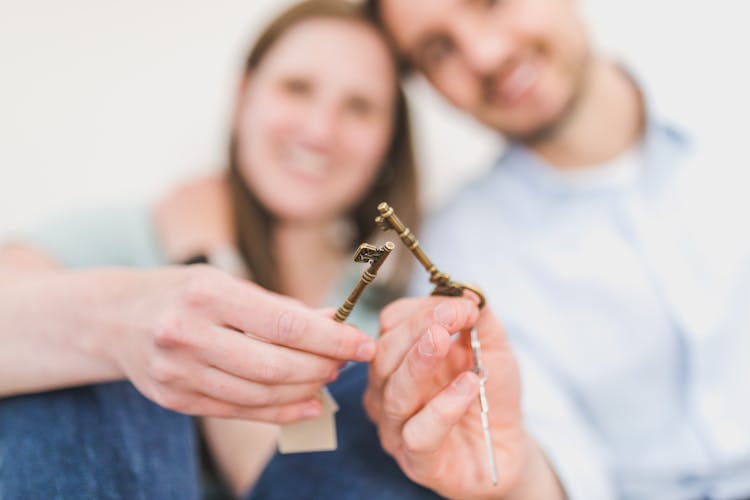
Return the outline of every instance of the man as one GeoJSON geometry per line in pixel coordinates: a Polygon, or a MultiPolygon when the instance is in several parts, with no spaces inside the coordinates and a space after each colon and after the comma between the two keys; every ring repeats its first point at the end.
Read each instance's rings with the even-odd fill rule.
{"type": "Polygon", "coordinates": [[[386,31],[406,65],[417,69],[453,104],[511,139],[511,147],[487,176],[472,185],[433,220],[421,245],[443,271],[482,287],[489,303],[479,314],[469,299],[407,299],[391,305],[382,313],[382,334],[365,398],[366,409],[377,426],[382,444],[409,477],[443,495],[458,498],[556,498],[589,499],[626,498],[750,498],[750,366],[744,358],[750,351],[750,241],[745,220],[750,210],[733,171],[737,158],[724,162],[654,115],[635,79],[591,49],[574,2],[566,0],[379,0],[366,6],[386,31]],[[477,327],[486,367],[491,431],[500,484],[491,484],[477,402],[479,380],[472,372],[467,330],[477,327]],[[449,333],[463,331],[461,339],[451,344],[449,333]]]}

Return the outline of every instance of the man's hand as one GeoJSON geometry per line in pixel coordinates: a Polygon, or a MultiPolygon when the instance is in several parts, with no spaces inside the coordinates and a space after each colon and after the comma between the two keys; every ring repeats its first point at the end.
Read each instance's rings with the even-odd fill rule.
{"type": "Polygon", "coordinates": [[[420,299],[403,299],[392,304],[381,314],[381,336],[376,357],[371,365],[369,382],[364,401],[367,412],[376,425],[384,449],[396,459],[402,469],[412,480],[450,498],[504,498],[525,491],[529,471],[538,470],[542,456],[523,430],[520,406],[520,384],[517,366],[499,323],[488,308],[479,311],[473,302],[464,298],[431,297],[420,299]],[[475,323],[481,341],[483,363],[488,371],[487,390],[490,423],[499,478],[498,486],[492,486],[481,424],[478,399],[479,379],[471,370],[473,363],[469,339],[470,329],[475,323]],[[450,334],[461,331],[459,338],[452,342],[450,334]]]}

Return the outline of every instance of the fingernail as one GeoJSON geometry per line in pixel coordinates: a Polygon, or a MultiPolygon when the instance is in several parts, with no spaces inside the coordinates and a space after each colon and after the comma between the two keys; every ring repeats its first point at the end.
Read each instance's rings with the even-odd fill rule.
{"type": "Polygon", "coordinates": [[[473,388],[473,384],[468,373],[464,373],[461,377],[456,380],[452,384],[455,392],[460,395],[465,396],[471,393],[473,388]]]}
{"type": "Polygon", "coordinates": [[[426,357],[430,357],[436,352],[436,348],[432,334],[431,330],[428,328],[425,334],[421,337],[418,345],[418,349],[421,354],[426,357]]]}
{"type": "Polygon", "coordinates": [[[437,305],[434,311],[434,316],[436,320],[442,325],[447,327],[456,320],[457,314],[455,304],[451,301],[444,301],[437,305]]]}
{"type": "Polygon", "coordinates": [[[311,418],[316,417],[318,416],[320,412],[320,408],[319,404],[315,403],[311,403],[304,409],[302,415],[306,418],[311,418]]]}
{"type": "Polygon", "coordinates": [[[369,361],[374,355],[375,351],[375,347],[374,342],[369,341],[361,344],[358,348],[355,355],[356,359],[363,361],[369,361]]]}

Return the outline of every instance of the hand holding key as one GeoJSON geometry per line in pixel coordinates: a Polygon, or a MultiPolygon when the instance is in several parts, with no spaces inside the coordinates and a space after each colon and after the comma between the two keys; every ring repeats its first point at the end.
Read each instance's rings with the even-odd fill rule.
{"type": "Polygon", "coordinates": [[[520,405],[520,381],[515,359],[508,346],[499,323],[485,306],[485,297],[479,288],[452,280],[449,275],[440,271],[425,254],[415,236],[401,221],[387,203],[380,203],[376,220],[384,231],[393,230],[429,274],[434,285],[433,296],[456,297],[456,299],[416,299],[397,301],[381,314],[381,336],[377,355],[371,366],[368,388],[365,395],[365,409],[378,427],[381,443],[411,479],[448,497],[464,498],[551,499],[565,496],[559,481],[539,449],[523,429],[520,405]],[[450,341],[451,334],[458,332],[457,342],[450,341]],[[467,301],[466,296],[472,297],[476,302],[467,301]]]}
{"type": "MultiPolygon", "coordinates": [[[[449,275],[438,270],[422,250],[417,239],[410,229],[404,225],[395,213],[394,209],[384,202],[378,205],[379,216],[375,219],[377,224],[385,231],[392,230],[396,232],[407,247],[430,275],[430,282],[436,285],[431,295],[461,297],[467,292],[476,298],[480,309],[485,306],[485,298],[482,292],[478,287],[454,281],[449,275]]],[[[470,328],[470,342],[473,363],[472,370],[479,378],[479,393],[480,415],[488,465],[492,484],[497,486],[498,480],[494,448],[488,416],[490,411],[486,394],[487,370],[482,362],[481,345],[476,328],[470,328]]]]}
{"type": "Polygon", "coordinates": [[[524,468],[535,449],[523,429],[520,406],[520,383],[516,363],[500,325],[488,308],[479,310],[473,301],[463,298],[430,297],[417,299],[402,299],[388,306],[381,315],[382,330],[376,357],[370,368],[369,383],[365,396],[365,409],[377,426],[384,449],[395,458],[404,472],[413,480],[451,498],[501,497],[519,485],[524,468]],[[473,371],[474,361],[468,332],[475,326],[482,345],[482,362],[491,368],[488,372],[489,423],[501,479],[498,486],[492,486],[490,470],[487,466],[484,436],[477,399],[479,395],[479,378],[473,371]],[[450,340],[450,333],[459,331],[463,333],[455,343],[450,340]]]}

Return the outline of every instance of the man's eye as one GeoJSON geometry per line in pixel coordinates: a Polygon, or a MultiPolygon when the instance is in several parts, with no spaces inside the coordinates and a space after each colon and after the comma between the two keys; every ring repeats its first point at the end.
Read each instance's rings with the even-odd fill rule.
{"type": "Polygon", "coordinates": [[[420,65],[426,70],[437,68],[449,58],[455,51],[455,46],[448,38],[441,38],[432,41],[422,53],[419,59],[420,65]]]}

